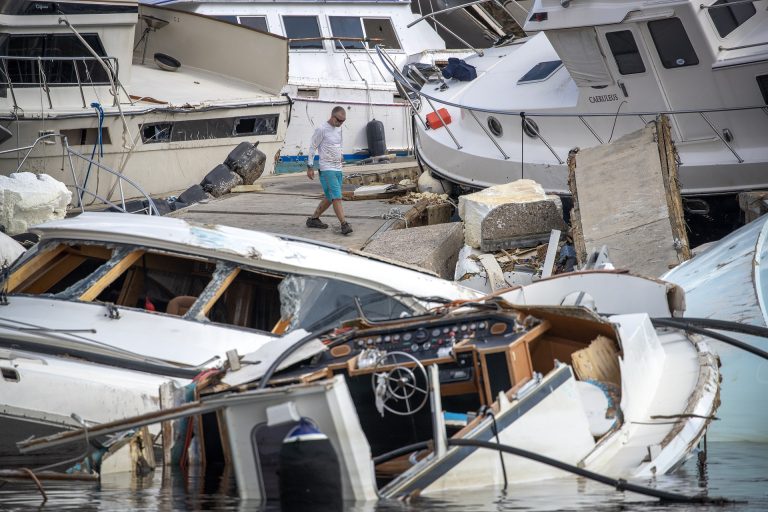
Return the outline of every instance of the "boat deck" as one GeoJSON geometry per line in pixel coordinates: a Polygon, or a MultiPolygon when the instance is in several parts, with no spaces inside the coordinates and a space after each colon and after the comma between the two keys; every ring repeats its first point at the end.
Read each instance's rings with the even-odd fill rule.
{"type": "MultiPolygon", "coordinates": [[[[338,245],[351,249],[361,249],[376,232],[387,230],[388,223],[386,216],[394,207],[404,214],[411,206],[389,204],[385,199],[343,201],[346,218],[355,231],[346,237],[340,233],[340,225],[330,207],[321,219],[329,225],[329,229],[310,229],[305,226],[305,219],[313,213],[322,196],[322,189],[317,177],[311,182],[304,173],[263,176],[255,184],[263,186],[264,191],[243,193],[231,193],[205,203],[197,203],[177,212],[172,212],[170,216],[197,222],[227,225],[235,227],[290,235],[338,245]]],[[[360,174],[363,182],[383,180],[383,175],[414,176],[418,175],[418,167],[413,159],[395,163],[349,166],[344,169],[345,176],[360,174]]],[[[345,180],[343,191],[352,191],[358,186],[345,180]]]]}

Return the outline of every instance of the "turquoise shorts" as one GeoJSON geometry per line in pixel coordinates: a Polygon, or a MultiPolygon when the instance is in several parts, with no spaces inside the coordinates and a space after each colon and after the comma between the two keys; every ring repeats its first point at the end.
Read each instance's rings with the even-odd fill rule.
{"type": "Polygon", "coordinates": [[[325,197],[330,201],[342,199],[342,185],[343,175],[341,170],[324,170],[319,172],[319,177],[325,197]]]}

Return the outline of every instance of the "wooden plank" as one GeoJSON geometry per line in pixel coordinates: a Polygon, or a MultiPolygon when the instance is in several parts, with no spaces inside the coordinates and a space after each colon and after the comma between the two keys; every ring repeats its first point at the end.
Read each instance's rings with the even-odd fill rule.
{"type": "Polygon", "coordinates": [[[621,384],[621,376],[618,358],[618,352],[612,340],[604,336],[598,336],[588,347],[577,351],[572,354],[573,368],[575,373],[580,380],[584,380],[591,379],[604,382],[610,382],[620,386],[621,384]]]}
{"type": "Polygon", "coordinates": [[[113,267],[110,269],[87,290],[81,295],[79,299],[86,302],[94,300],[110,285],[139,259],[145,252],[144,250],[135,250],[128,254],[113,267]]]}
{"type": "Polygon", "coordinates": [[[17,291],[21,293],[36,294],[46,293],[48,290],[82,264],[87,258],[77,254],[65,254],[65,255],[48,265],[33,280],[29,280],[19,287],[17,291]]]}
{"type": "Polygon", "coordinates": [[[67,246],[62,243],[39,254],[23,265],[10,275],[6,283],[6,291],[9,293],[15,292],[18,287],[28,279],[36,274],[45,267],[52,261],[66,250],[67,246]]]}

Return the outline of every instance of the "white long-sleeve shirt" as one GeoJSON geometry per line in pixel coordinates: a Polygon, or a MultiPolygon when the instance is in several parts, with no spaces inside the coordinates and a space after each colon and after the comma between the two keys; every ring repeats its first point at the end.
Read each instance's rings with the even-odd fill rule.
{"type": "Polygon", "coordinates": [[[342,131],[341,127],[335,127],[326,121],[316,128],[311,139],[308,157],[308,165],[312,166],[314,163],[314,158],[315,154],[319,154],[319,170],[341,170],[343,162],[342,139],[342,131]]]}

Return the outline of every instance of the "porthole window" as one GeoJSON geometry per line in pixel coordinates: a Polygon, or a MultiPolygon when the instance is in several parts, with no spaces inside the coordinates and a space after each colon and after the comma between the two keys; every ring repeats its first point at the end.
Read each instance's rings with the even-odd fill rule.
{"type": "Polygon", "coordinates": [[[539,138],[539,128],[536,122],[531,119],[527,117],[522,121],[522,129],[526,135],[532,138],[539,138]]]}
{"type": "Polygon", "coordinates": [[[487,122],[489,128],[492,134],[500,138],[503,134],[503,129],[501,124],[499,120],[493,116],[489,116],[487,122]]]}

